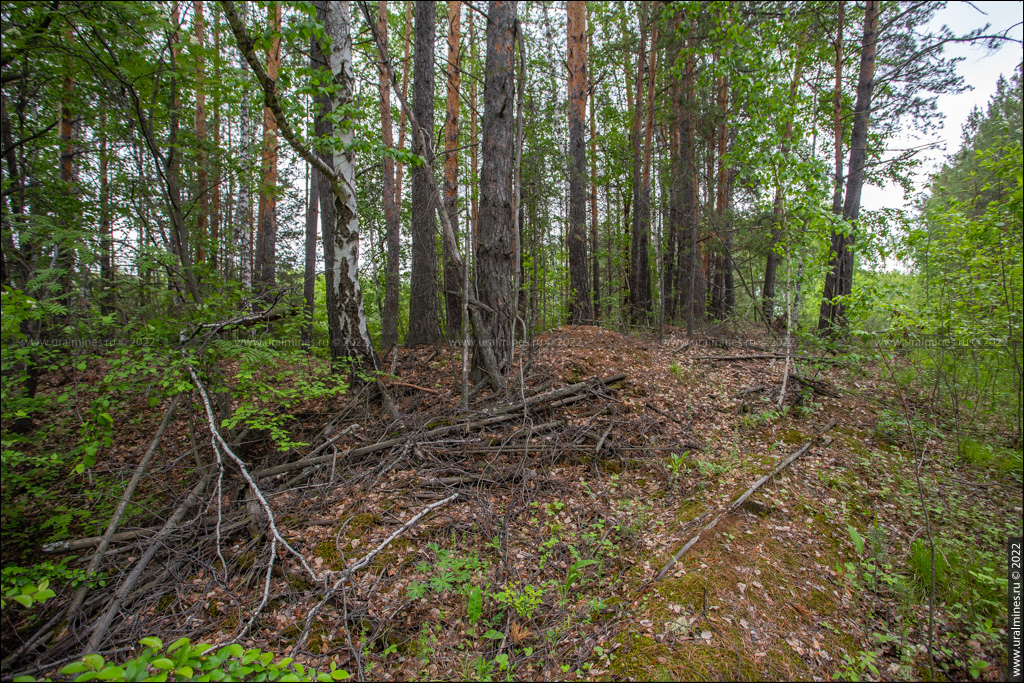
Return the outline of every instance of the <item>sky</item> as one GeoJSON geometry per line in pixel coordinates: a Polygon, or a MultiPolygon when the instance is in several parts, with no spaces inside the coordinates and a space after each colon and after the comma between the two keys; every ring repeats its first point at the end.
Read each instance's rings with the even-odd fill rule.
{"type": "MultiPolygon", "coordinates": [[[[923,190],[930,173],[938,169],[947,155],[956,151],[960,147],[962,127],[972,110],[977,106],[984,111],[995,90],[1000,75],[1009,78],[1022,59],[1022,48],[1020,44],[1006,41],[998,51],[990,52],[982,47],[970,44],[951,44],[944,54],[966,58],[956,66],[966,82],[972,89],[957,95],[939,95],[938,109],[946,115],[939,130],[927,136],[916,134],[894,143],[893,147],[903,147],[906,141],[916,145],[931,141],[941,142],[938,147],[922,153],[923,163],[916,184],[918,191],[923,190]]],[[[956,33],[963,33],[989,23],[991,27],[988,33],[995,34],[1017,24],[1008,35],[1020,41],[1022,34],[1021,20],[1024,13],[1024,2],[987,1],[983,2],[951,2],[933,18],[931,28],[938,30],[944,23],[956,33]]],[[[885,187],[865,186],[861,206],[866,209],[893,208],[905,208],[908,202],[901,187],[890,185],[885,187]]]]}

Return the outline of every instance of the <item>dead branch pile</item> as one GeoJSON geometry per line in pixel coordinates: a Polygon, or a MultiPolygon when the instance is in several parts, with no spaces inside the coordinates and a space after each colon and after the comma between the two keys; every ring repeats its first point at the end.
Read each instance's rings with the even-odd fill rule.
{"type": "MultiPolygon", "coordinates": [[[[182,403],[176,399],[170,405],[103,535],[48,544],[40,550],[49,555],[78,554],[74,561],[108,577],[105,586],[82,584],[74,595],[51,601],[44,616],[18,634],[19,642],[3,660],[4,675],[43,670],[87,653],[125,651],[145,635],[203,637],[188,625],[199,618],[205,604],[182,600],[183,585],[193,594],[217,591],[230,596],[229,640],[244,642],[260,623],[267,604],[282,597],[272,591],[273,578],[283,576],[303,586],[309,604],[292,654],[302,651],[311,627],[322,618],[321,607],[342,604],[343,619],[353,619],[347,585],[394,541],[430,514],[461,499],[474,506],[476,493],[487,487],[505,487],[511,494],[505,515],[482,509],[474,511],[482,532],[502,538],[512,517],[527,506],[526,484],[546,465],[568,458],[590,457],[615,450],[616,439],[594,419],[613,410],[616,401],[608,392],[627,377],[621,373],[540,392],[550,379],[522,387],[519,400],[444,413],[404,415],[398,422],[368,403],[360,404],[361,413],[350,404],[331,418],[299,457],[279,462],[251,462],[241,450],[241,435],[222,430],[223,409],[207,388],[202,368],[187,364],[195,389],[187,410],[198,440],[194,467],[176,469],[175,497],[147,528],[120,528],[140,478],[152,476],[150,464],[168,427],[183,417],[182,403]],[[345,527],[349,521],[322,517],[335,500],[356,497],[399,468],[411,473],[397,498],[408,502],[407,511],[380,522],[393,530],[371,551],[339,568],[314,567],[312,548],[291,530],[318,524],[345,527]],[[576,414],[576,426],[559,413],[588,402],[596,405],[576,414]],[[372,437],[365,425],[381,425],[372,437]]],[[[354,646],[351,655],[358,668],[360,654],[354,646]]],[[[391,383],[419,390],[417,384],[391,383]]]]}

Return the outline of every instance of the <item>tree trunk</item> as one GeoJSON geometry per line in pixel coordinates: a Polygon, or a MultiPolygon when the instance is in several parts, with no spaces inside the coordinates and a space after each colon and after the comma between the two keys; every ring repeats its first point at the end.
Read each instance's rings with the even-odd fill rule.
{"type": "Polygon", "coordinates": [[[788,165],[788,158],[795,114],[796,95],[798,90],[802,67],[798,56],[791,82],[789,93],[789,110],[786,114],[785,125],[780,148],[781,157],[776,184],[773,205],[773,216],[770,247],[766,262],[765,277],[762,293],[762,316],[766,325],[771,325],[774,319],[776,284],[776,273],[782,237],[785,228],[786,218],[783,190],[783,176],[788,165]]]}
{"type": "MultiPolygon", "coordinates": [[[[590,106],[589,116],[590,122],[590,149],[591,153],[590,166],[591,170],[590,189],[591,229],[590,235],[591,241],[592,304],[593,319],[598,323],[601,318],[600,291],[600,266],[598,250],[598,228],[597,177],[597,133],[595,111],[595,87],[592,67],[588,70],[590,106]]],[[[588,33],[588,59],[592,64],[593,56],[592,36],[588,33]]]]}
{"type": "MultiPolygon", "coordinates": [[[[398,308],[400,284],[400,207],[398,202],[399,196],[396,190],[395,165],[393,159],[385,154],[383,161],[383,171],[382,186],[387,252],[386,260],[384,308],[382,318],[382,337],[383,347],[386,351],[398,342],[398,308]]],[[[394,145],[392,127],[390,80],[385,65],[378,60],[379,78],[380,111],[384,146],[390,148],[394,145]]],[[[379,0],[377,6],[377,29],[386,49],[387,43],[387,0],[379,0]]]]}
{"type": "MultiPolygon", "coordinates": [[[[461,49],[460,17],[462,4],[460,0],[450,0],[448,4],[448,59],[445,133],[444,190],[445,207],[452,227],[458,238],[458,155],[456,151],[459,145],[460,111],[461,49]]],[[[460,274],[452,271],[454,259],[447,253],[444,258],[444,288],[446,307],[446,334],[449,339],[456,339],[460,333],[462,325],[462,310],[461,293],[456,290],[457,282],[461,280],[460,274]]],[[[445,239],[443,249],[450,250],[450,246],[445,239]]]]}
{"type": "MultiPolygon", "coordinates": [[[[219,155],[216,155],[214,165],[214,177],[211,192],[210,235],[210,250],[209,259],[211,272],[216,273],[220,262],[220,231],[222,219],[221,193],[222,169],[219,155]]],[[[212,143],[215,150],[221,150],[221,89],[217,88],[214,92],[213,107],[213,122],[212,143]]],[[[219,5],[215,5],[213,26],[214,54],[221,55],[220,35],[219,5]]],[[[214,82],[221,83],[220,58],[214,60],[214,82]]]]}
{"type": "Polygon", "coordinates": [[[310,168],[309,184],[307,198],[305,228],[304,281],[304,304],[303,308],[305,323],[302,329],[302,339],[305,345],[309,345],[312,341],[316,275],[316,252],[319,196],[320,172],[314,168],[310,168]]]}
{"type": "MultiPolygon", "coordinates": [[[[250,181],[248,170],[252,148],[251,140],[250,91],[247,78],[241,96],[239,131],[239,154],[241,170],[237,198],[234,241],[238,257],[238,270],[242,291],[248,293],[252,287],[252,219],[250,189],[250,181]]],[[[239,20],[244,22],[247,3],[238,4],[239,20]]],[[[239,65],[244,71],[247,67],[245,57],[239,54],[239,65]]]]}
{"type": "MultiPolygon", "coordinates": [[[[269,107],[264,107],[263,126],[263,139],[256,247],[255,279],[261,295],[268,295],[268,290],[276,283],[276,249],[277,227],[276,204],[277,169],[278,165],[277,150],[277,124],[273,113],[269,107]]],[[[268,19],[274,35],[267,53],[266,71],[271,81],[277,81],[280,65],[280,35],[282,15],[282,6],[280,2],[273,2],[268,9],[268,19]]]]}
{"type": "Polygon", "coordinates": [[[841,215],[844,180],[842,148],[843,136],[842,94],[843,50],[843,37],[845,4],[845,0],[839,0],[835,46],[835,80],[833,92],[833,124],[834,146],[834,185],[832,213],[837,216],[841,215]]]}
{"type": "Polygon", "coordinates": [[[316,5],[319,19],[325,24],[325,33],[331,44],[330,53],[322,53],[323,46],[316,45],[312,55],[314,63],[326,60],[335,90],[329,97],[327,111],[321,109],[317,116],[322,119],[327,113],[336,113],[340,118],[335,121],[333,134],[342,143],[331,152],[331,163],[336,183],[327,197],[333,199],[333,216],[324,215],[322,220],[325,262],[328,270],[327,315],[332,356],[335,362],[351,362],[356,368],[375,369],[377,365],[367,328],[358,274],[359,232],[355,182],[355,160],[351,145],[353,138],[353,124],[347,111],[353,101],[355,80],[352,64],[352,48],[348,2],[317,0],[316,5]],[[334,218],[329,224],[326,218],[334,218]]]}
{"type": "MultiPolygon", "coordinates": [[[[403,71],[401,93],[402,100],[406,101],[408,97],[408,85],[410,69],[410,55],[412,24],[412,2],[405,2],[405,26],[403,46],[403,71]]],[[[401,162],[396,165],[396,180],[395,184],[396,204],[401,215],[403,199],[403,174],[404,166],[401,162]]],[[[401,151],[405,149],[406,125],[407,118],[406,111],[402,107],[399,117],[399,125],[398,148],[401,151]]],[[[394,311],[394,318],[398,318],[397,300],[394,311]]]]}
{"type": "Polygon", "coordinates": [[[207,233],[209,220],[208,177],[206,143],[205,59],[203,52],[205,48],[204,4],[203,0],[195,0],[193,7],[193,23],[196,53],[195,98],[194,127],[196,142],[197,187],[196,216],[196,263],[204,263],[206,259],[205,247],[208,237],[207,233]]]}
{"type": "Polygon", "coordinates": [[[571,294],[570,301],[570,323],[580,324],[591,320],[590,289],[587,274],[586,167],[584,135],[587,79],[586,50],[586,26],[585,3],[581,0],[571,0],[567,3],[568,101],[569,167],[569,203],[568,250],[571,294]]]}
{"type": "MultiPolygon", "coordinates": [[[[643,145],[641,140],[644,109],[642,105],[643,97],[644,72],[646,68],[646,52],[647,24],[643,15],[640,17],[640,40],[636,63],[636,75],[632,103],[632,128],[631,135],[633,158],[633,167],[631,197],[633,211],[628,248],[626,282],[628,293],[625,301],[629,324],[635,325],[640,323],[642,312],[640,305],[639,281],[638,272],[640,268],[639,247],[640,238],[641,190],[643,170],[643,145]]],[[[644,7],[650,8],[650,1],[644,3],[644,7]]]]}
{"type": "MultiPolygon", "coordinates": [[[[479,298],[487,308],[481,311],[480,317],[493,348],[495,362],[500,372],[510,364],[514,299],[513,289],[515,260],[512,218],[512,189],[514,148],[514,27],[517,5],[516,0],[498,0],[490,2],[487,29],[487,47],[484,92],[484,106],[479,237],[476,246],[476,270],[479,298]]],[[[473,359],[474,377],[480,376],[483,366],[482,350],[476,348],[473,359]]]]}
{"type": "Polygon", "coordinates": [[[423,140],[427,148],[420,145],[421,136],[413,135],[413,152],[427,160],[427,165],[412,168],[412,215],[411,219],[412,247],[411,283],[408,345],[431,344],[441,341],[438,318],[436,246],[437,233],[430,179],[425,177],[433,163],[434,101],[435,4],[431,2],[415,3],[415,33],[412,114],[423,129],[423,140]]]}
{"type": "Polygon", "coordinates": [[[848,225],[849,236],[834,232],[832,236],[832,253],[829,272],[826,278],[819,320],[819,332],[833,333],[845,327],[847,323],[842,300],[836,301],[838,297],[848,296],[852,290],[853,268],[853,252],[856,223],[859,217],[870,120],[871,100],[873,91],[880,5],[878,0],[868,0],[866,6],[856,100],[851,135],[851,145],[842,218],[848,225]]]}
{"type": "MultiPolygon", "coordinates": [[[[700,201],[699,170],[697,152],[697,132],[693,110],[696,97],[696,61],[694,53],[694,39],[691,35],[687,40],[687,57],[683,85],[684,104],[680,130],[680,162],[682,175],[681,198],[682,204],[680,220],[686,249],[685,256],[680,248],[681,262],[679,268],[680,279],[678,283],[678,290],[685,293],[683,303],[688,335],[692,337],[695,320],[703,318],[705,303],[699,239],[700,223],[700,201]]],[[[691,19],[690,30],[691,34],[696,30],[696,19],[691,19]]]]}
{"type": "Polygon", "coordinates": [[[113,292],[113,261],[111,231],[109,169],[109,159],[105,113],[101,113],[100,122],[101,137],[99,155],[99,165],[100,185],[99,228],[101,245],[100,264],[100,276],[102,292],[100,298],[100,306],[102,315],[109,315],[113,310],[111,299],[113,292]]]}

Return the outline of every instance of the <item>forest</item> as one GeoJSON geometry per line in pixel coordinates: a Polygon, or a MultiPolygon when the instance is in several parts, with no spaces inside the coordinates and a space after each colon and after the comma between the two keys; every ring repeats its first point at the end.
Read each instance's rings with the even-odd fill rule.
{"type": "Polygon", "coordinates": [[[1019,12],[1011,29],[978,14],[977,28],[939,23],[947,3],[915,0],[461,1],[2,0],[0,187],[2,318],[0,680],[1015,680],[1020,680],[1020,581],[1007,568],[1008,544],[1023,535],[1024,101],[1019,12]],[[925,163],[944,114],[940,97],[968,92],[959,46],[1016,55],[993,92],[975,90],[975,109],[934,170],[925,163]],[[871,201],[877,187],[901,188],[900,209],[871,201]]]}

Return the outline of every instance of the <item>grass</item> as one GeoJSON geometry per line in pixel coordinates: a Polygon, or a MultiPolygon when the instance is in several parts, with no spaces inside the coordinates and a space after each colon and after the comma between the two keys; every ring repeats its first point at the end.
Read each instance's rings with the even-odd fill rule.
{"type": "Polygon", "coordinates": [[[980,443],[966,438],[960,445],[960,459],[962,463],[981,468],[990,468],[1004,474],[1015,474],[1017,479],[1021,480],[1022,464],[1022,453],[1009,449],[980,443]]]}

